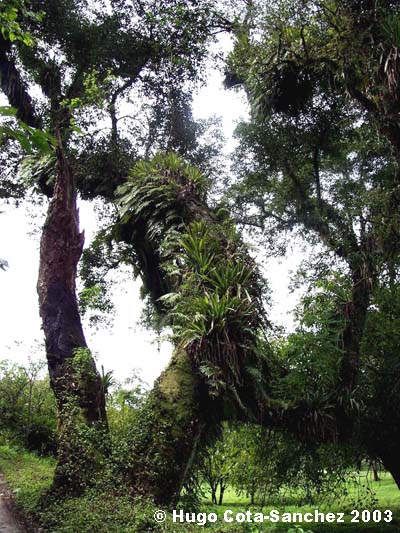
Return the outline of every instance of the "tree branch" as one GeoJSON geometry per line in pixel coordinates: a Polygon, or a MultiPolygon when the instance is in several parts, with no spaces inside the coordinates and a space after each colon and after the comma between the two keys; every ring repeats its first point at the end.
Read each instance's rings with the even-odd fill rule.
{"type": "Polygon", "coordinates": [[[0,33],[0,87],[8,99],[11,106],[17,109],[17,117],[31,127],[41,128],[42,124],[40,119],[37,115],[30,95],[20,73],[17,68],[14,60],[11,56],[11,44],[3,38],[0,33]]]}

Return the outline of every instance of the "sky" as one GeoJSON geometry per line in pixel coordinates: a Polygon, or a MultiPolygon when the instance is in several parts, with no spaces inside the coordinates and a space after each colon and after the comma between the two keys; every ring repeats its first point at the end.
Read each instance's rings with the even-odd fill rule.
{"type": "MultiPolygon", "coordinates": [[[[40,323],[36,285],[38,271],[40,228],[44,221],[45,205],[41,208],[30,209],[23,202],[20,207],[0,205],[0,257],[8,261],[10,267],[5,271],[0,271],[0,293],[1,297],[0,314],[0,359],[11,359],[22,364],[27,362],[28,357],[44,357],[43,338],[40,323]]],[[[171,358],[172,346],[167,342],[158,343],[154,333],[144,329],[139,324],[143,304],[139,296],[141,281],[125,280],[118,284],[114,292],[115,314],[112,327],[93,331],[85,324],[86,339],[99,367],[103,365],[106,371],[112,370],[116,379],[122,382],[135,371],[139,371],[141,378],[150,386],[171,358]]],[[[235,148],[233,133],[236,122],[248,113],[243,95],[223,89],[222,76],[216,69],[210,73],[207,85],[200,89],[194,99],[194,118],[206,118],[213,115],[221,116],[224,135],[227,139],[226,152],[231,153],[235,148]]],[[[272,291],[273,305],[269,312],[270,319],[291,329],[293,322],[288,313],[296,304],[297,295],[289,292],[290,272],[296,269],[301,259],[301,253],[294,248],[287,257],[281,260],[270,259],[264,268],[272,291]]],[[[80,214],[81,228],[85,230],[86,246],[94,234],[97,225],[93,206],[87,202],[80,202],[80,214]]]]}

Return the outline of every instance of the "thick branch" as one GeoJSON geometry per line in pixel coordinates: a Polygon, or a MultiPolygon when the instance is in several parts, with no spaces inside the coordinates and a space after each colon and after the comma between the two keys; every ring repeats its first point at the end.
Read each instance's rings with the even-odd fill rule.
{"type": "Polygon", "coordinates": [[[1,89],[8,99],[10,105],[17,109],[17,114],[18,118],[30,126],[37,128],[41,128],[41,121],[35,111],[32,99],[29,94],[27,88],[17,67],[14,60],[11,56],[11,44],[3,38],[0,33],[0,83],[1,89]]]}

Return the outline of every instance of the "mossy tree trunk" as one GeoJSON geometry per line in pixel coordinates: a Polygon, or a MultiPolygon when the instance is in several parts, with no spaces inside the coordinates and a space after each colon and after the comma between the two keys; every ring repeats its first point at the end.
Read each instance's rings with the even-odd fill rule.
{"type": "Polygon", "coordinates": [[[138,164],[132,171],[132,179],[125,186],[120,200],[121,210],[121,222],[116,235],[133,247],[136,266],[142,273],[144,284],[156,309],[166,315],[174,334],[175,350],[170,364],[157,380],[141,413],[133,438],[128,476],[134,496],[144,496],[161,505],[172,505],[176,500],[207,428],[223,419],[228,403],[231,412],[240,407],[239,391],[252,389],[248,380],[253,375],[245,371],[252,365],[262,365],[256,352],[257,336],[262,319],[261,284],[257,270],[232,221],[207,206],[204,192],[205,181],[198,171],[187,165],[173,154],[160,154],[151,161],[138,164]],[[166,293],[175,300],[172,307],[162,298],[166,293]],[[227,286],[225,278],[230,279],[227,286]]]}
{"type": "Polygon", "coordinates": [[[207,423],[207,414],[202,403],[204,387],[185,349],[177,347],[169,365],[157,380],[141,413],[134,432],[133,455],[129,474],[133,495],[146,497],[160,505],[172,505],[177,501],[187,473],[195,457],[202,435],[207,423]]]}

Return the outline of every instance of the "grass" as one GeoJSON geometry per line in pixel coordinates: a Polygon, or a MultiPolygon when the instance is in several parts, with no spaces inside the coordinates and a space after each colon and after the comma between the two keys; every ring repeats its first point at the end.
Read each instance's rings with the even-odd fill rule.
{"type": "MultiPolygon", "coordinates": [[[[380,481],[377,482],[373,481],[372,473],[364,469],[359,477],[360,483],[358,487],[349,482],[347,486],[348,494],[346,501],[350,503],[358,498],[360,492],[369,492],[370,489],[375,492],[380,507],[387,506],[400,506],[400,493],[391,475],[387,472],[380,472],[380,481]]],[[[225,492],[224,496],[223,507],[229,508],[237,506],[250,506],[250,499],[244,495],[237,495],[235,491],[232,487],[228,487],[225,492]]],[[[205,498],[205,503],[210,502],[210,498],[205,498]]],[[[279,501],[273,501],[273,503],[278,505],[279,501]]]]}
{"type": "Polygon", "coordinates": [[[148,514],[144,508],[139,512],[133,508],[132,503],[127,494],[96,489],[89,490],[79,497],[69,497],[59,501],[49,498],[44,499],[51,487],[55,465],[55,459],[39,457],[35,454],[10,446],[0,446],[0,469],[14,496],[14,501],[16,509],[27,522],[30,532],[36,531],[52,533],[125,533],[139,532],[143,533],[146,529],[142,528],[148,514]]]}
{"type": "MultiPolygon", "coordinates": [[[[344,512],[345,523],[306,524],[301,526],[306,530],[311,528],[314,533],[362,533],[398,533],[400,529],[400,493],[391,475],[385,471],[380,474],[381,479],[377,482],[373,481],[371,472],[363,471],[360,477],[360,483],[357,487],[354,483],[349,483],[347,487],[348,492],[341,501],[335,500],[324,500],[311,505],[294,505],[289,503],[283,505],[277,501],[268,502],[262,509],[263,514],[268,514],[271,510],[276,509],[283,513],[300,513],[312,512],[316,509],[324,513],[335,512],[333,513],[344,512]],[[389,523],[363,523],[360,516],[359,523],[352,523],[350,512],[354,509],[361,511],[365,509],[389,510],[393,512],[393,521],[389,523]],[[368,497],[369,502],[365,503],[365,497],[368,497]]],[[[217,513],[219,517],[223,516],[224,511],[229,509],[234,511],[234,513],[248,509],[252,509],[256,512],[261,510],[259,506],[251,506],[249,498],[243,495],[238,496],[232,488],[228,487],[226,491],[222,506],[211,505],[208,499],[206,507],[208,512],[213,511],[217,513]]],[[[274,528],[268,529],[268,525],[259,531],[287,531],[287,525],[280,523],[274,528]]]]}
{"type": "Polygon", "coordinates": [[[0,446],[0,472],[2,472],[14,495],[14,500],[17,507],[25,516],[32,515],[37,508],[40,498],[51,486],[54,471],[55,463],[54,459],[48,458],[41,458],[36,455],[17,448],[6,446],[0,446]]]}
{"type": "MultiPolygon", "coordinates": [[[[39,523],[42,532],[57,533],[145,533],[149,531],[158,531],[168,533],[198,533],[205,531],[212,533],[220,533],[299,532],[303,531],[290,523],[273,525],[269,523],[225,524],[222,519],[224,511],[229,509],[236,513],[250,508],[248,497],[236,495],[234,491],[228,488],[222,506],[212,506],[206,500],[201,511],[207,513],[216,512],[219,518],[216,524],[209,524],[202,526],[195,524],[173,524],[169,516],[165,524],[157,526],[153,520],[154,507],[144,501],[134,507],[123,487],[106,489],[100,486],[86,491],[83,496],[56,501],[48,500],[46,506],[39,505],[51,485],[55,463],[53,459],[39,457],[34,454],[7,446],[0,446],[0,469],[14,493],[16,507],[31,523],[29,531],[35,531],[34,522],[39,523]]],[[[262,510],[265,515],[272,509],[277,509],[281,512],[304,512],[312,511],[316,508],[324,512],[346,512],[346,520],[345,524],[304,524],[302,530],[317,533],[392,533],[400,531],[400,494],[390,475],[383,472],[381,482],[373,482],[365,472],[364,481],[372,485],[376,495],[376,504],[357,504],[351,503],[358,498],[358,489],[352,486],[348,486],[349,494],[341,501],[334,501],[299,507],[291,504],[283,506],[271,500],[262,510]],[[388,509],[393,510],[394,518],[392,524],[359,523],[351,523],[348,512],[353,508],[361,510],[365,508],[388,509]]],[[[261,511],[256,507],[252,507],[253,512],[261,511]]]]}

